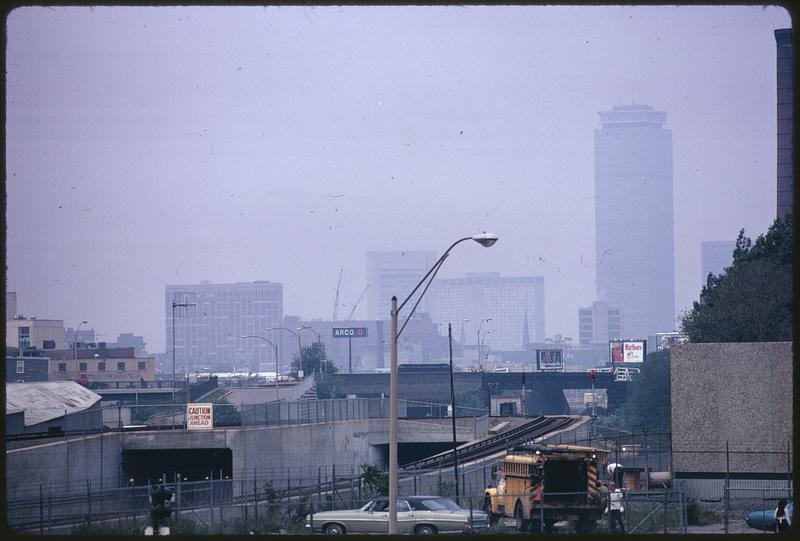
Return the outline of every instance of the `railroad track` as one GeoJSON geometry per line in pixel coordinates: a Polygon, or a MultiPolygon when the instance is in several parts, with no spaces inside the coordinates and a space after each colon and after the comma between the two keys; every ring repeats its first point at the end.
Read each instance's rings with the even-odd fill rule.
{"type": "MultiPolygon", "coordinates": [[[[564,428],[572,423],[573,419],[569,417],[550,417],[540,416],[524,424],[512,429],[457,449],[457,458],[460,463],[487,457],[506,450],[515,445],[524,443],[542,436],[552,431],[564,428]]],[[[454,455],[452,449],[439,454],[404,465],[401,470],[410,471],[452,466],[454,455]]]]}

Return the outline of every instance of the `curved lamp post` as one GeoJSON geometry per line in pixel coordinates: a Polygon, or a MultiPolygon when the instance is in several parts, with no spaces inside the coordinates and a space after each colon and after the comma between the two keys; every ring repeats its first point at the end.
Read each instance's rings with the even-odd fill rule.
{"type": "MultiPolygon", "coordinates": [[[[303,325],[297,328],[298,333],[300,333],[304,330],[309,330],[316,335],[318,344],[321,344],[321,335],[314,329],[309,325],[303,325]]],[[[319,374],[322,382],[324,380],[323,365],[322,366],[323,359],[320,359],[320,363],[318,369],[319,374]]]]}
{"type": "Polygon", "coordinates": [[[299,370],[302,370],[302,358],[301,339],[300,334],[296,332],[291,329],[283,327],[274,327],[266,329],[269,331],[278,330],[284,330],[289,332],[296,336],[298,341],[298,362],[300,363],[299,370]]]}
{"type": "Polygon", "coordinates": [[[261,340],[273,346],[275,353],[275,363],[276,371],[275,380],[276,402],[279,398],[278,394],[279,392],[279,363],[278,346],[274,343],[268,339],[260,336],[250,335],[245,335],[241,337],[244,339],[253,338],[261,340]]]}
{"type": "MultiPolygon", "coordinates": [[[[484,342],[485,342],[488,335],[492,333],[492,330],[488,330],[484,332],[482,337],[481,337],[479,346],[480,348],[480,353],[482,356],[483,352],[483,348],[484,342]]],[[[482,362],[482,360],[479,365],[480,366],[482,371],[483,371],[482,362]]],[[[486,356],[487,356],[488,359],[488,353],[486,356]]]]}
{"type": "Polygon", "coordinates": [[[482,367],[481,354],[482,348],[481,337],[480,335],[483,324],[492,320],[493,318],[489,317],[483,319],[480,324],[478,328],[477,335],[477,345],[478,359],[479,367],[483,368],[482,367]]]}
{"type": "MultiPolygon", "coordinates": [[[[171,304],[172,308],[172,403],[175,404],[176,371],[176,362],[175,339],[176,332],[175,321],[175,309],[179,307],[191,307],[196,306],[196,303],[180,303],[173,300],[171,304]]],[[[186,400],[188,403],[189,395],[189,390],[187,386],[186,391],[186,400]]]]}
{"type": "Polygon", "coordinates": [[[79,332],[82,325],[87,324],[88,324],[88,321],[81,321],[76,330],[73,337],[73,359],[77,359],[77,337],[79,332]]]}
{"type": "Polygon", "coordinates": [[[391,300],[391,336],[390,399],[389,439],[389,515],[388,534],[397,535],[398,462],[397,449],[397,424],[398,420],[397,401],[397,367],[398,355],[397,342],[400,335],[416,309],[435,276],[452,249],[459,243],[469,240],[473,240],[485,247],[490,247],[499,239],[496,235],[484,232],[473,236],[462,238],[456,241],[448,248],[406,298],[398,305],[397,297],[393,296],[391,300]],[[427,280],[427,283],[403,324],[398,331],[398,314],[417,291],[427,280]]]}

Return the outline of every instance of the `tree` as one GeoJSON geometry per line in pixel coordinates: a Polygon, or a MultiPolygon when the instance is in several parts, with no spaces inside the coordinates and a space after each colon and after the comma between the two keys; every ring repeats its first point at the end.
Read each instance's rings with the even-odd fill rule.
{"type": "Polygon", "coordinates": [[[389,491],[388,480],[388,473],[373,465],[367,464],[361,464],[363,484],[370,497],[381,496],[387,496],[389,491]]]}
{"type": "Polygon", "coordinates": [[[691,342],[749,342],[790,341],[792,337],[792,294],[793,218],[789,215],[782,219],[778,217],[765,235],[760,235],[754,243],[741,229],[733,254],[733,264],[717,276],[710,273],[702,290],[699,301],[694,301],[692,310],[682,316],[682,327],[691,342]]]}
{"type": "Polygon", "coordinates": [[[227,399],[221,398],[214,402],[213,415],[214,425],[236,425],[241,423],[241,415],[231,403],[227,399]]]}
{"type": "Polygon", "coordinates": [[[602,424],[610,427],[633,431],[639,431],[670,427],[671,421],[671,391],[670,368],[670,353],[668,348],[654,353],[649,353],[638,374],[633,375],[632,381],[626,384],[628,388],[625,402],[614,414],[607,417],[600,417],[602,424]]]}
{"type": "Polygon", "coordinates": [[[327,359],[325,347],[323,343],[319,342],[315,342],[310,346],[302,347],[299,355],[295,354],[292,364],[295,376],[298,370],[302,369],[305,376],[317,373],[322,372],[321,376],[318,380],[317,389],[317,394],[318,398],[335,398],[344,397],[343,393],[339,390],[335,376],[338,372],[338,369],[333,362],[327,359]]]}

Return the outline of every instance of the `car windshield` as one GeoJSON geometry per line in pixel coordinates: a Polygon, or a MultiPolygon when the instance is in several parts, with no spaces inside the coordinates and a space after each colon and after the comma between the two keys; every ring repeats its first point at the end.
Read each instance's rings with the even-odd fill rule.
{"type": "Polygon", "coordinates": [[[445,498],[428,498],[421,500],[421,504],[428,509],[433,511],[446,510],[457,511],[461,509],[455,502],[449,499],[445,498]]]}

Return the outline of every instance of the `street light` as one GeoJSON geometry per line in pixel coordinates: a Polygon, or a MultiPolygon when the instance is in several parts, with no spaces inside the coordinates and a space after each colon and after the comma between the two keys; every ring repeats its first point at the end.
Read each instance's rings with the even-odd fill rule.
{"type": "Polygon", "coordinates": [[[274,347],[275,353],[275,360],[276,374],[275,378],[276,402],[279,398],[278,394],[279,392],[279,365],[278,346],[271,341],[265,338],[260,336],[250,335],[242,336],[242,339],[253,338],[259,339],[268,343],[274,347]]]}
{"type": "Polygon", "coordinates": [[[473,240],[485,247],[490,247],[499,239],[496,235],[485,232],[474,236],[462,238],[456,241],[448,248],[411,292],[399,306],[397,297],[393,296],[391,300],[391,337],[390,397],[389,442],[389,518],[388,531],[390,535],[397,534],[397,502],[398,482],[397,429],[398,416],[397,405],[397,365],[398,357],[397,342],[400,335],[416,309],[435,276],[452,249],[459,243],[469,240],[473,240]],[[402,327],[398,330],[398,313],[426,281],[428,282],[411,310],[402,327]]]}
{"type": "Polygon", "coordinates": [[[302,326],[297,328],[298,332],[302,331],[303,330],[311,330],[317,337],[317,342],[321,344],[321,336],[319,332],[318,332],[310,326],[308,325],[304,325],[302,326]]]}
{"type": "Polygon", "coordinates": [[[82,321],[78,326],[74,334],[73,341],[73,360],[77,359],[77,337],[80,330],[80,327],[85,324],[88,324],[88,321],[82,321]]]}
{"type": "Polygon", "coordinates": [[[490,317],[482,320],[478,328],[477,334],[478,344],[477,346],[478,350],[478,359],[479,367],[482,367],[481,356],[481,339],[480,335],[481,329],[484,323],[491,321],[493,319],[490,317]]]}
{"type": "MultiPolygon", "coordinates": [[[[492,333],[492,330],[488,330],[483,333],[483,335],[481,339],[480,337],[479,348],[479,355],[481,355],[483,351],[483,344],[486,339],[487,336],[492,333]]],[[[482,361],[479,360],[480,365],[482,371],[482,361]]],[[[487,353],[487,357],[488,359],[488,355],[487,353]]]]}
{"type": "Polygon", "coordinates": [[[288,328],[282,327],[275,327],[266,329],[269,331],[278,330],[284,330],[289,332],[296,336],[298,341],[298,359],[299,365],[298,370],[302,370],[302,360],[301,339],[300,334],[288,328]]]}
{"type": "MultiPolygon", "coordinates": [[[[172,403],[175,404],[176,373],[175,366],[175,335],[176,331],[175,324],[175,309],[178,307],[185,307],[196,306],[196,303],[178,303],[173,300],[171,304],[172,306],[172,403]]],[[[188,393],[187,395],[187,402],[188,400],[188,393]]]]}

